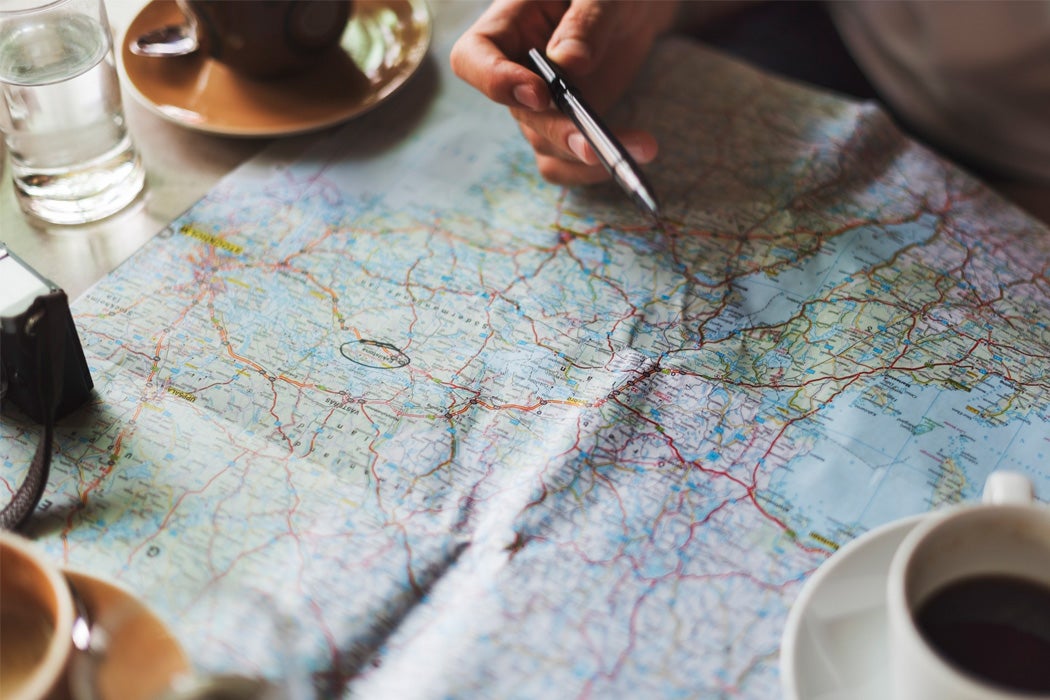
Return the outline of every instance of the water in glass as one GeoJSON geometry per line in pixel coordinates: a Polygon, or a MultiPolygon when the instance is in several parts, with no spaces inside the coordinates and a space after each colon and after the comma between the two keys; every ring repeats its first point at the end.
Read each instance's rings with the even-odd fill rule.
{"type": "Polygon", "coordinates": [[[24,210],[45,220],[63,224],[78,224],[103,218],[118,211],[134,200],[144,185],[144,171],[126,129],[109,29],[94,18],[81,14],[53,12],[33,14],[0,26],[0,130],[4,131],[17,195],[24,210]]]}

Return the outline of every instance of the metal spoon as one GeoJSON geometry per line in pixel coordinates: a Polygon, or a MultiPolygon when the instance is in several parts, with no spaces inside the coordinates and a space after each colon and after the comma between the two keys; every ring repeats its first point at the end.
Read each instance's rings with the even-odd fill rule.
{"type": "Polygon", "coordinates": [[[130,44],[131,53],[141,56],[156,57],[169,57],[187,55],[197,51],[199,47],[195,28],[189,23],[164,26],[147,32],[139,36],[130,44]]]}
{"type": "Polygon", "coordinates": [[[105,632],[96,625],[83,599],[70,579],[66,578],[75,609],[75,616],[72,633],[73,655],[70,661],[69,676],[70,689],[75,700],[97,700],[99,696],[97,684],[98,665],[106,651],[107,641],[105,632]]]}
{"type": "MultiPolygon", "coordinates": [[[[66,579],[74,606],[74,622],[71,636],[74,649],[70,662],[68,681],[72,700],[103,700],[98,683],[99,666],[104,660],[109,642],[106,631],[97,624],[86,604],[68,575],[66,579]]],[[[177,677],[175,684],[161,696],[161,700],[291,700],[290,696],[283,692],[279,686],[266,679],[236,675],[195,676],[177,677]]]]}

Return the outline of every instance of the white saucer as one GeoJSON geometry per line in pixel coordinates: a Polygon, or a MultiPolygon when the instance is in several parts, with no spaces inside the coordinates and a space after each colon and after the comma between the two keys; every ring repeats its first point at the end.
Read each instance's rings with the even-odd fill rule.
{"type": "Polygon", "coordinates": [[[789,613],[781,643],[780,668],[782,690],[787,700],[883,700],[888,697],[889,672],[884,609],[886,577],[894,553],[908,532],[928,515],[922,514],[892,522],[871,531],[848,543],[827,560],[806,583],[789,613]]]}

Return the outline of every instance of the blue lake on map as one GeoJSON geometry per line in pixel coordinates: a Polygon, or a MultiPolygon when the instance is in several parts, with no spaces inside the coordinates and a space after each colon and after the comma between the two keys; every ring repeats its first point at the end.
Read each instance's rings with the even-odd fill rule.
{"type": "Polygon", "coordinates": [[[741,301],[733,300],[725,311],[705,325],[705,335],[711,340],[723,339],[740,329],[742,318],[745,326],[775,326],[786,322],[799,312],[799,302],[819,297],[822,290],[830,289],[840,284],[849,277],[888,259],[904,247],[923,242],[931,236],[932,217],[924,216],[917,221],[891,226],[862,226],[828,241],[827,245],[811,257],[801,260],[794,266],[773,278],[761,273],[751,275],[734,284],[734,291],[741,301]]]}
{"type": "Polygon", "coordinates": [[[814,449],[771,474],[769,489],[791,503],[802,537],[812,531],[836,541],[836,532],[851,531],[853,535],[901,517],[925,511],[955,499],[980,499],[984,479],[994,470],[1007,469],[1024,472],[1034,482],[1037,495],[1050,496],[1050,478],[1043,467],[1047,457],[1046,435],[1050,430],[1042,416],[1010,414],[998,425],[981,419],[969,408],[1013,394],[1015,389],[999,376],[989,376],[969,391],[945,389],[941,383],[921,384],[904,376],[901,390],[893,392],[891,406],[876,406],[864,390],[844,392],[814,418],[798,428],[815,434],[814,449]]]}

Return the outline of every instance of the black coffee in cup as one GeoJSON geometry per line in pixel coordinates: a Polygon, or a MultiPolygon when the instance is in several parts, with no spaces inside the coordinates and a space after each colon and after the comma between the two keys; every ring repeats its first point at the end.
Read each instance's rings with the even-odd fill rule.
{"type": "Polygon", "coordinates": [[[915,616],[917,626],[929,645],[956,668],[990,684],[1014,691],[1044,694],[1050,693],[1050,586],[1018,577],[1001,575],[983,575],[964,578],[950,583],[931,594],[919,607],[915,616]]]}

